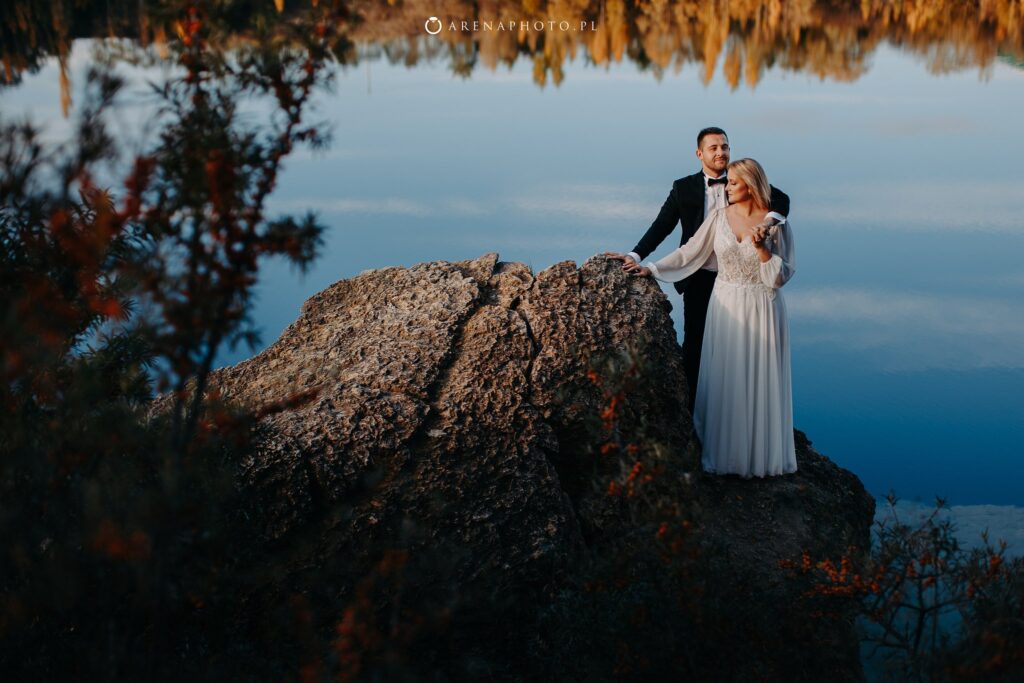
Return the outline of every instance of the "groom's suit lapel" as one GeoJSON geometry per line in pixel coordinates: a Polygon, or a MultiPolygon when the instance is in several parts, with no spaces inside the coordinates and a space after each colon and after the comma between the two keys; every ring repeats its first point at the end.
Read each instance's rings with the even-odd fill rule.
{"type": "Polygon", "coordinates": [[[681,185],[687,205],[694,205],[699,204],[703,206],[704,189],[703,175],[702,171],[688,176],[683,179],[681,185]]]}
{"type": "Polygon", "coordinates": [[[703,221],[705,189],[703,172],[699,171],[695,174],[682,178],[679,184],[680,206],[680,215],[682,226],[682,235],[681,244],[685,243],[696,231],[703,221]]]}

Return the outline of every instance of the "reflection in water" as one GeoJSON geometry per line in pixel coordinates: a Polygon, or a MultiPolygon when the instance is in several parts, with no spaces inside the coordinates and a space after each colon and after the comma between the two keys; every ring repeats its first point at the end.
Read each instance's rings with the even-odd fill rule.
{"type": "MultiPolygon", "coordinates": [[[[743,82],[753,88],[769,66],[810,73],[825,79],[852,81],[867,71],[867,59],[883,40],[922,56],[933,74],[974,67],[986,69],[998,58],[1017,65],[1024,61],[1024,0],[860,0],[856,2],[761,0],[707,0],[676,2],[661,0],[512,0],[385,3],[376,0],[334,1],[342,8],[349,38],[362,49],[354,50],[346,41],[337,52],[343,64],[382,58],[411,66],[423,61],[448,60],[454,73],[467,76],[478,66],[493,70],[522,58],[533,60],[533,80],[540,86],[564,80],[564,63],[582,53],[593,64],[604,65],[628,59],[657,78],[690,62],[703,64],[703,82],[711,82],[721,62],[721,76],[734,90],[743,82]],[[436,36],[427,35],[423,22],[436,15],[445,27],[436,36]],[[567,22],[568,30],[560,30],[557,22],[567,22]]],[[[121,37],[134,39],[139,47],[157,46],[156,59],[174,31],[175,2],[59,0],[45,4],[32,0],[7,0],[0,11],[4,82],[17,83],[22,73],[36,71],[47,57],[56,56],[60,64],[64,107],[69,104],[66,62],[72,40],[81,37],[121,37]]],[[[230,12],[251,26],[253,14],[265,16],[266,26],[288,21],[288,10],[308,3],[295,0],[229,2],[230,12]]],[[[245,38],[238,29],[221,38],[225,47],[245,38]]]]}
{"type": "Polygon", "coordinates": [[[1024,307],[1015,300],[1000,300],[982,296],[957,296],[946,292],[942,294],[831,286],[798,290],[787,295],[787,307],[803,327],[800,344],[826,346],[834,351],[871,353],[874,362],[887,372],[914,372],[924,370],[972,370],[982,368],[1021,370],[1024,366],[1019,350],[1024,340],[1024,307]],[[931,340],[928,344],[914,343],[915,340],[931,340]]]}
{"type": "Polygon", "coordinates": [[[474,13],[471,3],[448,2],[442,11],[432,12],[444,21],[447,28],[429,42],[422,39],[422,23],[427,13],[417,3],[398,9],[367,1],[354,3],[366,20],[353,35],[357,43],[376,43],[392,62],[404,60],[408,65],[440,53],[450,55],[454,70],[468,73],[477,62],[491,70],[527,54],[534,61],[534,80],[539,84],[562,82],[564,61],[582,49],[598,66],[628,59],[659,76],[668,68],[677,71],[687,62],[702,63],[704,83],[711,82],[721,58],[721,76],[735,89],[744,80],[750,87],[756,85],[767,67],[776,66],[838,80],[854,80],[866,71],[866,57],[884,40],[926,56],[932,72],[988,66],[1000,55],[1024,56],[1024,1],[1000,0],[989,2],[864,0],[860,2],[721,0],[676,3],[653,0],[629,2],[612,0],[607,2],[481,2],[474,13]],[[572,28],[594,20],[595,31],[497,31],[498,21],[510,19],[567,21],[572,28]],[[479,20],[482,24],[476,32],[450,32],[451,21],[479,20]],[[483,30],[483,22],[491,22],[492,31],[483,30]]]}
{"type": "MultiPolygon", "coordinates": [[[[66,117],[70,103],[70,83],[68,65],[72,42],[79,38],[122,39],[95,41],[98,48],[97,60],[147,66],[170,59],[171,48],[180,46],[186,32],[182,22],[188,8],[196,6],[206,26],[208,47],[220,54],[228,53],[241,44],[273,45],[282,49],[294,42],[292,32],[299,29],[299,13],[286,11],[284,0],[230,0],[206,6],[181,0],[58,0],[46,4],[36,0],[6,0],[0,6],[0,58],[3,62],[3,76],[0,80],[0,88],[19,84],[24,73],[38,72],[52,56],[59,64],[62,108],[66,117]]],[[[301,6],[341,7],[328,13],[337,24],[332,34],[336,37],[330,51],[342,62],[352,61],[352,45],[345,36],[351,15],[338,0],[306,0],[301,6]]],[[[293,2],[294,10],[301,9],[299,3],[293,2]]]]}

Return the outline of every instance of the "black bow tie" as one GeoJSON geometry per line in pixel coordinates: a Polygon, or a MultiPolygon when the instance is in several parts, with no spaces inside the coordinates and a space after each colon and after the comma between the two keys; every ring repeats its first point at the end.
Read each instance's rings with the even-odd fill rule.
{"type": "Polygon", "coordinates": [[[718,178],[707,178],[707,185],[709,186],[717,184],[726,184],[728,181],[727,177],[724,175],[718,178]]]}

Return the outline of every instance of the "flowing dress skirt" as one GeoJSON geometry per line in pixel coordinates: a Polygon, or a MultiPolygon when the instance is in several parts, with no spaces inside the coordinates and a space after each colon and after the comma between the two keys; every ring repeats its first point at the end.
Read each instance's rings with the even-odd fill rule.
{"type": "Polygon", "coordinates": [[[714,286],[707,314],[694,411],[695,430],[702,443],[702,468],[710,472],[762,477],[793,472],[797,469],[793,429],[789,326],[786,308],[781,292],[760,284],[741,284],[724,281],[720,275],[714,286]]]}

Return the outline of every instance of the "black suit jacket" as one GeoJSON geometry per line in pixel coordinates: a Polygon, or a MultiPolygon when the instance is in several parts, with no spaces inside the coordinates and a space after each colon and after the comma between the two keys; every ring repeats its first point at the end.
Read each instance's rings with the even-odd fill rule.
{"type": "MultiPolygon", "coordinates": [[[[637,244],[631,251],[636,252],[642,259],[646,259],[675,228],[677,224],[682,223],[682,231],[680,246],[686,243],[696,232],[703,222],[705,191],[704,176],[702,171],[674,181],[670,192],[657,217],[637,244]]],[[[772,185],[770,201],[772,210],[788,217],[790,202],[788,195],[772,185]]],[[[682,294],[689,277],[674,283],[676,290],[682,294]]]]}

